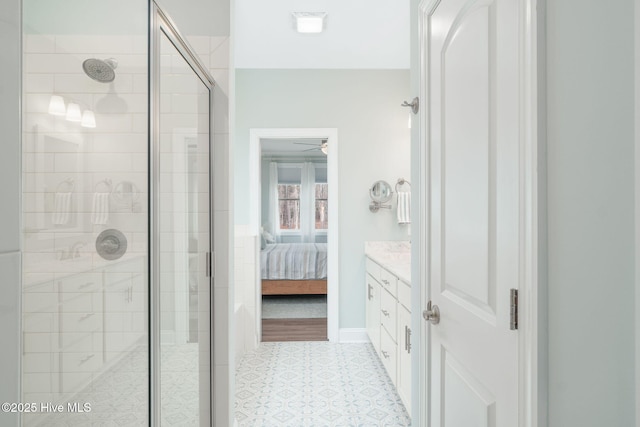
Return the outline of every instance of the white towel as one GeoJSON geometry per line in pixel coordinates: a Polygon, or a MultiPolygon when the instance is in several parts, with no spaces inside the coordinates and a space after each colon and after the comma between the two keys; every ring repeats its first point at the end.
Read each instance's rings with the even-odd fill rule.
{"type": "Polygon", "coordinates": [[[52,224],[57,225],[63,225],[68,223],[70,215],[71,202],[72,192],[61,193],[56,191],[54,199],[54,206],[52,214],[52,224]]]}
{"type": "Polygon", "coordinates": [[[397,194],[398,198],[397,203],[397,214],[398,224],[411,224],[411,192],[398,192],[397,194]]]}
{"type": "Polygon", "coordinates": [[[92,209],[92,214],[91,218],[92,224],[98,225],[102,225],[107,224],[110,210],[109,205],[109,197],[110,193],[105,192],[101,193],[96,192],[93,196],[92,209]]]}

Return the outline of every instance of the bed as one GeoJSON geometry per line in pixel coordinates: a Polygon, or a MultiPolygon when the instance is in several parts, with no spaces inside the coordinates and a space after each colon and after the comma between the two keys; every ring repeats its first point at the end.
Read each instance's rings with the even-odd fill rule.
{"type": "Polygon", "coordinates": [[[276,244],[268,244],[261,252],[261,263],[262,295],[326,294],[327,294],[327,243],[278,243],[276,244]]]}

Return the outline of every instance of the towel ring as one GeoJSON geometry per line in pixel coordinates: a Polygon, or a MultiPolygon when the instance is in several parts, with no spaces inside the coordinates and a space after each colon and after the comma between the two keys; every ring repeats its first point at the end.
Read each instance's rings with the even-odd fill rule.
{"type": "Polygon", "coordinates": [[[71,178],[67,178],[59,183],[56,188],[55,192],[57,193],[66,192],[64,193],[69,193],[73,192],[74,188],[74,180],[71,178]],[[66,185],[65,190],[67,191],[62,191],[64,185],[65,187],[66,185]]]}
{"type": "Polygon", "coordinates": [[[398,187],[406,184],[410,187],[411,187],[411,183],[403,178],[399,178],[395,186],[395,192],[398,193],[398,187]]]}
{"type": "Polygon", "coordinates": [[[112,183],[111,179],[107,178],[97,183],[94,187],[94,192],[99,193],[97,192],[104,193],[111,193],[112,191],[112,183]],[[98,191],[101,187],[104,191],[98,191]]]}

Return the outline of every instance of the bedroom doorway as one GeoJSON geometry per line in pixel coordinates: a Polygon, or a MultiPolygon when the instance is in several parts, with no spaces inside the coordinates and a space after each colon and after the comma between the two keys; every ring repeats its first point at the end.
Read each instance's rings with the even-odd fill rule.
{"type": "Polygon", "coordinates": [[[260,142],[261,148],[261,252],[260,260],[262,297],[262,341],[327,341],[327,307],[326,303],[328,208],[327,161],[328,144],[326,139],[318,138],[286,139],[261,138],[260,142]]]}
{"type": "Polygon", "coordinates": [[[337,173],[337,136],[334,129],[251,129],[252,185],[252,223],[260,244],[256,292],[256,328],[260,342],[279,341],[338,341],[338,316],[337,173]]]}

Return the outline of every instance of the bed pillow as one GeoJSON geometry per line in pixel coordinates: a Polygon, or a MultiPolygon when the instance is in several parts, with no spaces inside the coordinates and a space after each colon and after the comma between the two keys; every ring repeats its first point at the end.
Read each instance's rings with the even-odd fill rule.
{"type": "Polygon", "coordinates": [[[263,231],[262,235],[266,242],[267,243],[275,243],[276,241],[273,235],[267,231],[263,231]]]}
{"type": "Polygon", "coordinates": [[[260,244],[260,249],[263,250],[266,248],[267,244],[266,240],[263,234],[261,234],[260,239],[261,243],[260,244]]]}

